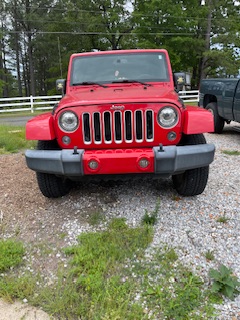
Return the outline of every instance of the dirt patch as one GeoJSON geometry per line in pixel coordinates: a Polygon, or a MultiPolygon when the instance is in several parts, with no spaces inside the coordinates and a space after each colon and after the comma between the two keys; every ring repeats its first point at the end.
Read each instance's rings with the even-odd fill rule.
{"type": "MultiPolygon", "coordinates": [[[[71,191],[69,195],[56,199],[49,199],[44,197],[39,190],[36,179],[35,173],[27,168],[24,153],[20,153],[9,155],[0,155],[0,162],[1,173],[0,178],[0,238],[13,238],[23,242],[26,249],[26,254],[24,258],[24,263],[20,268],[20,274],[25,275],[30,272],[33,274],[41,274],[42,278],[44,284],[49,285],[56,279],[58,271],[60,267],[67,267],[68,256],[65,256],[63,248],[76,243],[76,236],[91,229],[91,220],[101,220],[102,226],[106,225],[107,221],[106,217],[107,213],[114,216],[119,214],[116,210],[116,206],[120,205],[118,197],[120,192],[124,195],[128,193],[126,186],[128,186],[128,182],[121,184],[121,189],[126,191],[119,191],[117,183],[112,185],[105,183],[99,185],[90,183],[77,187],[71,191]]],[[[48,319],[46,315],[24,303],[19,302],[11,304],[7,304],[0,300],[0,320],[11,319],[15,320],[22,319],[34,319],[41,320],[48,319]]],[[[140,194],[136,187],[136,197],[138,198],[140,194]]],[[[125,203],[127,207],[129,203],[125,203]]]]}
{"type": "Polygon", "coordinates": [[[43,311],[33,307],[28,306],[19,302],[15,302],[14,304],[10,304],[0,300],[0,319],[3,320],[50,320],[51,318],[43,311]]]}
{"type": "MultiPolygon", "coordinates": [[[[88,209],[90,215],[92,210],[97,210],[97,203],[94,208],[94,197],[92,197],[92,202],[83,204],[78,202],[78,190],[74,190],[68,197],[53,200],[45,198],[38,189],[35,173],[27,168],[24,154],[19,153],[12,155],[0,155],[0,162],[1,173],[0,180],[0,238],[15,238],[24,242],[26,249],[26,253],[24,266],[20,268],[23,275],[26,272],[40,273],[47,284],[51,283],[51,279],[55,276],[60,265],[64,265],[66,258],[62,250],[63,246],[68,246],[71,240],[65,230],[64,225],[68,223],[85,226],[87,225],[84,207],[88,209]]],[[[6,303],[0,300],[0,320],[34,319],[41,320],[51,319],[43,312],[18,302],[11,304],[6,303]]]]}

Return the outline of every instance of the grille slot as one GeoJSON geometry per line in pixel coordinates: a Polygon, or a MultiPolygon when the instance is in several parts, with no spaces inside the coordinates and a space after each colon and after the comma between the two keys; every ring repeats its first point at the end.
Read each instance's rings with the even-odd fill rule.
{"type": "Polygon", "coordinates": [[[94,133],[94,139],[96,143],[101,143],[101,127],[100,114],[98,113],[94,113],[93,116],[93,121],[94,127],[93,125],[94,133]]]}
{"type": "Polygon", "coordinates": [[[133,124],[132,119],[132,115],[131,111],[125,111],[124,116],[125,124],[124,122],[125,126],[125,139],[127,142],[131,142],[132,140],[132,130],[133,124]]]}
{"type": "Polygon", "coordinates": [[[117,111],[115,112],[114,113],[114,130],[115,136],[114,134],[115,140],[115,141],[119,143],[122,142],[122,121],[121,112],[117,111]]]}
{"type": "Polygon", "coordinates": [[[102,115],[98,112],[94,112],[91,114],[87,113],[83,113],[82,117],[83,127],[82,131],[83,133],[83,140],[85,144],[96,143],[94,144],[99,144],[103,142],[109,144],[113,141],[119,144],[123,142],[129,143],[135,141],[139,143],[145,141],[149,142],[153,141],[154,137],[154,119],[152,110],[137,110],[133,112],[128,110],[123,112],[119,111],[109,112],[111,111],[105,111],[102,115]]]}
{"type": "Polygon", "coordinates": [[[90,115],[88,113],[84,113],[86,114],[83,114],[83,132],[85,144],[86,143],[88,144],[91,143],[91,132],[90,128],[91,126],[90,119],[90,115]]]}
{"type": "Polygon", "coordinates": [[[143,141],[143,122],[142,111],[139,110],[135,112],[135,121],[136,131],[135,129],[136,140],[140,142],[143,141]]]}
{"type": "Polygon", "coordinates": [[[111,121],[111,116],[110,112],[104,112],[104,139],[106,143],[110,143],[112,139],[111,121]]]}
{"type": "Polygon", "coordinates": [[[147,141],[152,141],[153,139],[153,112],[151,110],[147,110],[146,113],[146,137],[147,141]]]}

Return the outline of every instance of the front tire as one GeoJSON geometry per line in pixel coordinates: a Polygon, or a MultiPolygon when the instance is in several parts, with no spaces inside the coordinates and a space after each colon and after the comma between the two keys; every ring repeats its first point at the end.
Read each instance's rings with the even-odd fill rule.
{"type": "MultiPolygon", "coordinates": [[[[204,190],[207,184],[209,172],[209,166],[208,166],[187,170],[183,173],[172,176],[172,180],[175,188],[180,195],[185,196],[193,196],[201,194],[204,190]]],[[[194,135],[184,135],[181,141],[181,145],[190,145],[205,144],[206,142],[205,137],[201,134],[196,134],[194,135]]]]}
{"type": "MultiPolygon", "coordinates": [[[[52,198],[56,198],[61,197],[69,193],[70,190],[72,186],[72,184],[70,180],[63,177],[59,177],[53,174],[44,173],[40,172],[36,172],[37,180],[39,188],[42,193],[45,197],[52,198]]],[[[52,140],[53,141],[38,141],[37,148],[39,150],[58,150],[60,149],[56,141],[52,140]]]]}
{"type": "Polygon", "coordinates": [[[214,102],[207,104],[206,109],[210,111],[213,115],[214,121],[214,133],[222,133],[224,126],[225,122],[223,118],[218,114],[217,106],[218,105],[214,102]]]}

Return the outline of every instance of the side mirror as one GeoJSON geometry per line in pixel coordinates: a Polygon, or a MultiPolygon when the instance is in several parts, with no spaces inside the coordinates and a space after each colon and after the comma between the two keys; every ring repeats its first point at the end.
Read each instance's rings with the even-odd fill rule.
{"type": "Polygon", "coordinates": [[[188,72],[177,72],[173,74],[174,84],[176,90],[180,91],[191,90],[191,74],[188,72]]]}
{"type": "Polygon", "coordinates": [[[183,72],[177,72],[179,73],[175,73],[173,74],[174,80],[174,84],[176,88],[181,90],[180,88],[186,85],[186,74],[183,72]]]}
{"type": "Polygon", "coordinates": [[[64,79],[59,79],[57,80],[56,81],[56,87],[57,91],[61,91],[63,96],[66,92],[66,80],[64,79]]]}

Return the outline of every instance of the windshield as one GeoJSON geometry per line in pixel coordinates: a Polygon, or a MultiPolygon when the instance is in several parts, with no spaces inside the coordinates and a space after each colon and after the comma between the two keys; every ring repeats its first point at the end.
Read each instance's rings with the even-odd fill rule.
{"type": "Polygon", "coordinates": [[[116,82],[116,80],[133,80],[155,82],[167,82],[169,79],[166,58],[164,53],[157,52],[139,53],[117,54],[106,54],[90,56],[80,56],[73,59],[71,78],[70,85],[76,85],[85,82],[94,82],[109,83],[116,82]]]}

